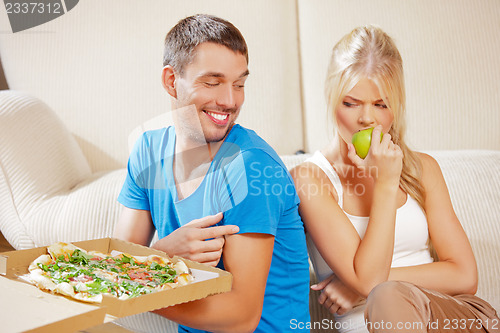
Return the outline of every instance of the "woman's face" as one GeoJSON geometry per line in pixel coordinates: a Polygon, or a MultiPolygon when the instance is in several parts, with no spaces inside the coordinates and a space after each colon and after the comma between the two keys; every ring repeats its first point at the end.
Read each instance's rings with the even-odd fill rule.
{"type": "Polygon", "coordinates": [[[335,111],[335,118],[339,135],[345,142],[350,143],[353,134],[361,130],[381,125],[383,133],[387,133],[390,129],[394,118],[393,114],[384,101],[386,96],[381,96],[378,87],[371,79],[363,78],[346,95],[342,100],[340,104],[335,111]]]}

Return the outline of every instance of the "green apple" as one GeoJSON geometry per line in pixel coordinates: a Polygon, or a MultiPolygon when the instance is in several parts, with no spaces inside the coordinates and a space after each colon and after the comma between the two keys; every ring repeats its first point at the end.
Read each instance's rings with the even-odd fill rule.
{"type": "MultiPolygon", "coordinates": [[[[369,151],[371,144],[371,140],[372,136],[373,128],[368,128],[368,129],[357,131],[352,137],[352,142],[355,148],[357,154],[360,158],[364,159],[367,155],[369,151]]],[[[381,139],[379,140],[382,140],[383,134],[382,132],[381,134],[381,139]]]]}

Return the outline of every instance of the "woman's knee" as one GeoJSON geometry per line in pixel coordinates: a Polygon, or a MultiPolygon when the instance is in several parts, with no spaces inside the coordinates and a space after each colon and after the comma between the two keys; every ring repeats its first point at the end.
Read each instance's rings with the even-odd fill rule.
{"type": "Polygon", "coordinates": [[[399,303],[403,300],[408,298],[411,292],[413,285],[409,283],[398,281],[386,281],[374,287],[370,293],[367,298],[367,305],[374,304],[386,304],[399,303]]]}
{"type": "Polygon", "coordinates": [[[369,321],[390,320],[388,321],[401,320],[412,320],[420,322],[426,322],[429,318],[429,312],[428,299],[420,288],[410,283],[398,281],[387,281],[376,286],[370,293],[367,299],[365,318],[369,321]]]}

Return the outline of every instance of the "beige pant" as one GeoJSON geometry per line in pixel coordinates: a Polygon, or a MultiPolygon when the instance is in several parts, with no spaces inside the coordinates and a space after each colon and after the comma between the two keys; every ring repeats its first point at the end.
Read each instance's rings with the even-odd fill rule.
{"type": "Polygon", "coordinates": [[[410,283],[404,282],[389,281],[381,284],[374,288],[367,299],[365,315],[369,332],[482,332],[500,332],[500,320],[495,310],[485,301],[475,296],[467,295],[450,296],[437,292],[418,287],[410,283]]]}

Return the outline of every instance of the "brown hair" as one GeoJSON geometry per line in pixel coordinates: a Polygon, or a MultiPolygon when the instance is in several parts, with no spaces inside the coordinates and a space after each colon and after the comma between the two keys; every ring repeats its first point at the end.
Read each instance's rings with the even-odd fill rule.
{"type": "Polygon", "coordinates": [[[207,42],[215,43],[226,47],[245,56],[248,64],[248,51],[246,43],[240,31],[231,23],[223,19],[213,16],[201,14],[187,17],[181,20],[170,30],[166,36],[164,45],[163,66],[171,65],[174,69],[182,75],[186,65],[194,59],[196,47],[201,44],[207,42]]]}
{"type": "Polygon", "coordinates": [[[403,167],[399,186],[419,203],[423,210],[425,198],[424,188],[420,182],[422,170],[422,166],[417,154],[406,145],[404,138],[406,127],[405,116],[405,105],[406,101],[403,70],[403,62],[399,52],[391,37],[386,34],[383,30],[375,26],[356,27],[352,32],[345,36],[334,46],[328,69],[325,90],[329,112],[334,112],[348,92],[356,85],[361,78],[367,77],[373,81],[388,100],[384,101],[392,112],[394,116],[393,124],[389,132],[395,144],[399,145],[403,152],[403,167]]]}

